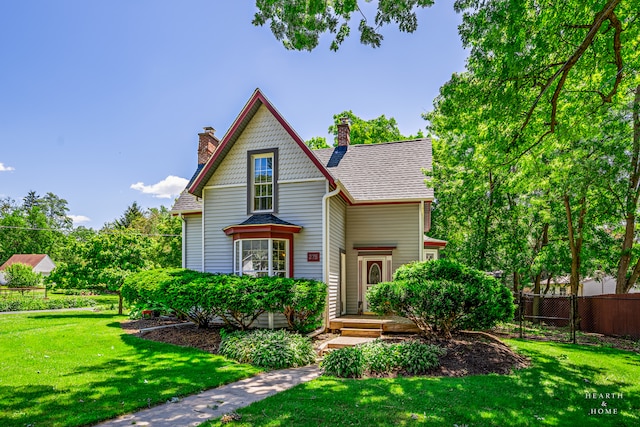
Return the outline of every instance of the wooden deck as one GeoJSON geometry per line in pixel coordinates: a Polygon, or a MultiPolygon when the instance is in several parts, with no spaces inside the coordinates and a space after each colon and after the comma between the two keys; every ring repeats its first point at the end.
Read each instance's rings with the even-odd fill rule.
{"type": "Polygon", "coordinates": [[[414,323],[405,318],[394,316],[358,315],[346,315],[336,318],[329,321],[329,329],[336,331],[340,329],[342,336],[352,336],[375,337],[385,333],[417,333],[419,330],[414,323]]]}

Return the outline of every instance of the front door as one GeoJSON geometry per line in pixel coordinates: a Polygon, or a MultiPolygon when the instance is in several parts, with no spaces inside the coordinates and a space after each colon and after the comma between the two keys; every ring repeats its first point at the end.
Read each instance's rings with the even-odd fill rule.
{"type": "Polygon", "coordinates": [[[383,256],[378,257],[373,256],[369,257],[361,257],[360,261],[361,269],[360,273],[361,293],[361,301],[364,303],[362,308],[364,313],[370,312],[367,299],[366,298],[366,294],[370,287],[383,281],[389,280],[388,271],[388,266],[387,257],[383,256]]]}

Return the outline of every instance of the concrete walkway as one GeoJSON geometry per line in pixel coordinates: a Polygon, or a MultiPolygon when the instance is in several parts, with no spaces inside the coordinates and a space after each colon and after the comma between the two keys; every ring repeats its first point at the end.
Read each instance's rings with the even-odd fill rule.
{"type": "Polygon", "coordinates": [[[229,384],[178,400],[174,403],[167,403],[135,413],[122,416],[118,418],[96,425],[96,427],[146,426],[161,427],[181,427],[196,426],[207,420],[219,417],[275,394],[293,387],[301,383],[310,381],[318,377],[322,373],[317,365],[267,372],[244,380],[229,384]]]}

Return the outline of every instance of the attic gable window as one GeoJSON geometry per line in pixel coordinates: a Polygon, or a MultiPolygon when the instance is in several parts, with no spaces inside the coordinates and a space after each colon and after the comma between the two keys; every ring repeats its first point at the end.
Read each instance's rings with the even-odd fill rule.
{"type": "Polygon", "coordinates": [[[272,212],[276,212],[277,200],[277,178],[278,150],[274,148],[275,149],[250,151],[248,153],[248,213],[272,212]]]}

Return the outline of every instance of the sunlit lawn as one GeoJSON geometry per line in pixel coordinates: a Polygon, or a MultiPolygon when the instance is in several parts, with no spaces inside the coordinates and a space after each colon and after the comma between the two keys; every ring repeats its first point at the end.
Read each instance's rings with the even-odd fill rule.
{"type": "MultiPolygon", "coordinates": [[[[640,355],[610,348],[541,342],[510,340],[512,346],[533,360],[532,366],[508,376],[502,375],[473,376],[464,378],[409,378],[350,380],[323,377],[237,411],[243,418],[230,426],[322,426],[326,425],[389,426],[401,425],[460,426],[640,426],[640,355]],[[587,398],[587,393],[609,393],[610,397],[596,398],[587,398]],[[592,410],[604,412],[607,408],[611,414],[589,414],[592,410]]],[[[220,425],[219,420],[206,425],[220,425]]]]}
{"type": "Polygon", "coordinates": [[[124,333],[119,324],[125,317],[109,312],[69,312],[0,315],[0,426],[77,426],[89,424],[137,409],[164,402],[174,397],[191,394],[253,375],[258,369],[229,361],[219,356],[196,350],[144,340],[124,333]]]}

